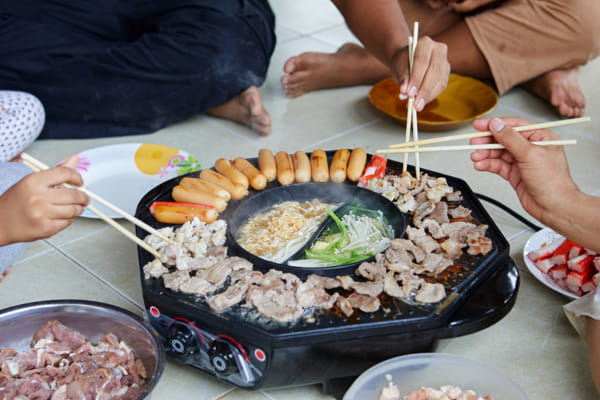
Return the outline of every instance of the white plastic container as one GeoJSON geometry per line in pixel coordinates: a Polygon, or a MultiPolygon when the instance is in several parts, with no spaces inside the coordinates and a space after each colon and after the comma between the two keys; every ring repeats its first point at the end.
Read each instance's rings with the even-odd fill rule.
{"type": "Polygon", "coordinates": [[[372,367],[359,376],[344,395],[343,400],[378,400],[382,390],[388,385],[387,374],[391,377],[403,397],[422,387],[431,387],[437,389],[444,385],[460,386],[463,390],[471,389],[480,397],[490,396],[495,400],[530,400],[526,394],[517,383],[499,371],[482,363],[455,355],[440,353],[419,353],[396,357],[380,363],[372,367]]]}

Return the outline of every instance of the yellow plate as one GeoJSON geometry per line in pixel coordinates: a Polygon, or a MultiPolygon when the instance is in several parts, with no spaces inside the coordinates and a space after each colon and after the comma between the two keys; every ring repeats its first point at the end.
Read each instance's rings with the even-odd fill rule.
{"type": "MultiPolygon", "coordinates": [[[[454,74],[450,74],[447,88],[435,99],[425,106],[424,110],[417,114],[419,130],[428,131],[443,131],[457,128],[492,111],[498,102],[498,96],[493,89],[478,80],[454,74]]],[[[406,122],[407,100],[399,100],[399,85],[390,77],[374,85],[369,92],[369,101],[378,109],[398,120],[406,122]]]]}

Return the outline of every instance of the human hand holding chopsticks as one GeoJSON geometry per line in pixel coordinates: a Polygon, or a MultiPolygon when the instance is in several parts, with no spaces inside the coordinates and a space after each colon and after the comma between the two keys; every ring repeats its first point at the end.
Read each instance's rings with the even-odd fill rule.
{"type": "Polygon", "coordinates": [[[491,172],[497,174],[509,182],[516,192],[524,209],[535,218],[547,225],[552,225],[546,218],[550,215],[562,215],[556,211],[568,209],[573,196],[578,196],[580,192],[570,175],[566,155],[563,146],[538,146],[530,142],[561,139],[560,137],[549,130],[541,129],[517,132],[512,127],[527,125],[528,121],[518,118],[495,118],[475,121],[473,125],[479,131],[490,130],[493,136],[474,138],[470,140],[470,144],[475,145],[496,142],[504,145],[506,149],[486,150],[478,150],[472,153],[471,157],[475,170],[491,172]]]}
{"type": "Polygon", "coordinates": [[[78,161],[76,156],[71,158],[62,166],[43,171],[33,173],[26,176],[6,191],[0,198],[0,218],[3,227],[0,231],[0,245],[4,245],[19,242],[28,242],[49,237],[71,225],[75,217],[81,214],[89,202],[89,197],[78,189],[59,186],[64,183],[79,186],[84,185],[81,176],[74,170],[78,161]]]}

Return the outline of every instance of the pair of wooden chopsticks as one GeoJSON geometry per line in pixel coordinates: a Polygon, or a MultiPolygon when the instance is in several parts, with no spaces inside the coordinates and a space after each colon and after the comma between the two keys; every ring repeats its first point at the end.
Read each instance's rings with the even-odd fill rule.
{"type": "MultiPolygon", "coordinates": [[[[409,142],[411,135],[411,128],[415,143],[419,141],[418,130],[418,122],[416,109],[414,107],[414,97],[409,97],[407,107],[407,113],[405,137],[405,142],[409,142]]],[[[409,37],[408,41],[409,53],[409,72],[412,76],[412,72],[414,60],[414,54],[417,46],[418,38],[418,30],[419,24],[415,20],[413,28],[413,35],[409,37]]],[[[420,180],[420,160],[419,153],[416,151],[415,158],[415,168],[416,178],[420,180]]],[[[407,174],[408,157],[408,153],[405,153],[403,163],[403,175],[407,174]]]]}
{"type": "MultiPolygon", "coordinates": [[[[144,222],[129,214],[115,205],[90,191],[84,187],[65,185],[82,191],[87,194],[90,198],[95,200],[102,204],[136,225],[148,232],[171,244],[173,241],[161,233],[144,222]]],[[[107,223],[112,226],[127,237],[156,257],[160,259],[160,254],[154,249],[142,240],[111,218],[92,205],[86,206],[90,211],[97,215],[107,223]]],[[[26,153],[21,153],[21,162],[35,171],[48,170],[48,166],[26,153]]]]}
{"type": "MultiPolygon", "coordinates": [[[[493,134],[489,131],[478,132],[441,137],[391,145],[388,149],[377,150],[377,153],[390,154],[397,154],[404,153],[405,155],[409,153],[450,151],[467,150],[492,149],[504,149],[503,145],[495,143],[491,144],[469,145],[417,147],[420,145],[425,145],[467,139],[490,136],[493,134]]],[[[544,129],[582,123],[591,121],[591,117],[581,117],[555,121],[514,127],[513,129],[517,131],[525,131],[539,129],[544,129]]],[[[553,140],[549,141],[534,141],[533,144],[545,146],[552,145],[572,145],[577,143],[576,140],[553,140]]]]}

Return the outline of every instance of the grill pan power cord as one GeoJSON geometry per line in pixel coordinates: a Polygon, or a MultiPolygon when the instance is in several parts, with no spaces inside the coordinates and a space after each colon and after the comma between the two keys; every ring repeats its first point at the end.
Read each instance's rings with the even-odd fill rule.
{"type": "Polygon", "coordinates": [[[542,228],[539,226],[534,224],[527,219],[510,208],[502,203],[485,195],[478,193],[474,193],[476,197],[492,204],[503,210],[507,213],[515,218],[535,231],[540,231],[542,228]]]}

